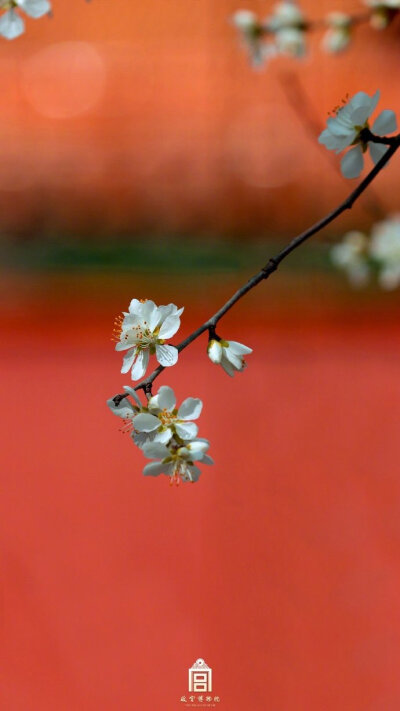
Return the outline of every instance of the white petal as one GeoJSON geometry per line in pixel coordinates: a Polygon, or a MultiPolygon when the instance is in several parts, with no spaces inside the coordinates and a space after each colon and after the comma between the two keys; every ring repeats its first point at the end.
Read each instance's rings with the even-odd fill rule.
{"type": "Polygon", "coordinates": [[[155,403],[158,408],[162,410],[167,409],[165,410],[171,411],[175,408],[176,400],[174,392],[169,386],[161,386],[158,392],[151,400],[155,403]]]}
{"type": "Polygon", "coordinates": [[[229,361],[225,358],[224,357],[221,361],[221,365],[224,370],[229,376],[233,377],[235,372],[235,369],[229,361]]]}
{"type": "Polygon", "coordinates": [[[141,406],[142,408],[142,403],[136,391],[130,386],[123,386],[123,389],[127,392],[128,392],[131,397],[133,397],[133,398],[140,408],[141,406]]]}
{"type": "Polygon", "coordinates": [[[385,145],[381,144],[377,144],[369,141],[368,145],[371,157],[375,165],[381,159],[388,149],[389,147],[385,145]]]}
{"type": "Polygon", "coordinates": [[[207,465],[212,465],[214,464],[214,460],[209,456],[210,455],[204,454],[202,460],[201,459],[202,463],[203,463],[207,465]]]}
{"type": "Polygon", "coordinates": [[[229,350],[232,352],[236,355],[242,355],[249,354],[253,352],[252,349],[240,343],[232,341],[228,341],[229,346],[229,350]]]}
{"type": "Polygon", "coordinates": [[[357,133],[354,129],[348,130],[342,135],[334,135],[327,129],[321,133],[318,140],[321,144],[325,145],[328,150],[334,150],[338,152],[342,151],[352,143],[357,133]]]}
{"type": "Polygon", "coordinates": [[[352,109],[351,118],[355,125],[363,125],[368,118],[374,111],[379,100],[380,94],[379,89],[371,98],[364,92],[358,92],[351,101],[351,105],[352,109]]]}
{"type": "Polygon", "coordinates": [[[123,351],[133,347],[132,346],[136,344],[132,342],[134,341],[127,341],[123,340],[125,341],[120,341],[116,343],[115,348],[116,351],[123,351]]]}
{"type": "Polygon", "coordinates": [[[121,373],[127,373],[131,368],[136,357],[137,353],[136,347],[129,349],[124,355],[123,358],[123,364],[121,369],[121,373]]]}
{"type": "Polygon", "coordinates": [[[202,457],[209,448],[210,444],[207,440],[200,439],[187,443],[186,448],[193,454],[199,455],[202,457]]]}
{"type": "Polygon", "coordinates": [[[157,429],[161,425],[159,418],[149,413],[139,413],[134,419],[134,428],[139,432],[151,432],[157,429]]]}
{"type": "Polygon", "coordinates": [[[326,130],[322,131],[318,138],[318,142],[323,145],[329,150],[336,150],[337,147],[336,142],[336,137],[332,135],[332,134],[328,129],[324,129],[326,130]]]}
{"type": "Polygon", "coordinates": [[[132,299],[129,306],[129,313],[136,316],[140,316],[141,315],[142,305],[144,304],[137,299],[132,299]]]}
{"type": "Polygon", "coordinates": [[[157,462],[153,462],[155,463],[150,463],[145,466],[143,470],[143,474],[146,476],[157,476],[163,473],[165,473],[165,464],[164,464],[157,462]]]}
{"type": "Polygon", "coordinates": [[[154,442],[159,442],[165,445],[169,443],[171,439],[173,434],[171,429],[168,427],[161,431],[162,432],[157,432],[154,436],[154,442]]]}
{"type": "Polygon", "coordinates": [[[184,481],[196,482],[199,478],[201,474],[201,471],[197,466],[193,465],[189,465],[186,470],[186,474],[187,478],[185,477],[184,481]]]}
{"type": "Polygon", "coordinates": [[[347,275],[352,286],[356,288],[360,288],[364,286],[368,283],[370,276],[370,268],[368,265],[368,263],[360,261],[357,265],[356,263],[347,268],[347,275]]]}
{"type": "Polygon", "coordinates": [[[168,448],[164,444],[157,442],[147,442],[143,447],[143,451],[144,455],[148,458],[163,459],[169,456],[169,452],[168,448]]]}
{"type": "Polygon", "coordinates": [[[9,40],[14,39],[23,34],[25,28],[25,24],[22,18],[12,9],[3,15],[0,19],[0,35],[9,40]]]}
{"type": "Polygon", "coordinates": [[[18,5],[31,17],[36,19],[41,17],[51,11],[51,3],[47,0],[18,0],[18,5]]]}
{"type": "Polygon", "coordinates": [[[340,112],[338,117],[331,117],[327,119],[327,125],[328,129],[327,130],[335,136],[341,138],[350,136],[353,129],[353,125],[351,124],[348,125],[341,120],[340,119],[340,112]]]}
{"type": "Polygon", "coordinates": [[[397,130],[397,122],[395,113],[391,110],[383,110],[378,116],[374,122],[372,126],[372,131],[379,136],[384,136],[388,134],[392,133],[397,130]]]}
{"type": "Polygon", "coordinates": [[[135,362],[132,368],[131,376],[132,380],[137,380],[143,377],[147,369],[148,364],[149,360],[149,353],[148,349],[144,350],[140,350],[138,354],[135,362]]]}
{"type": "Polygon", "coordinates": [[[394,265],[384,268],[380,273],[378,279],[381,287],[386,290],[392,290],[397,288],[400,284],[400,267],[394,265]]]}
{"type": "Polygon", "coordinates": [[[189,397],[183,401],[178,410],[178,418],[184,420],[193,420],[198,418],[202,410],[203,404],[200,399],[196,398],[189,397]]]}
{"type": "Polygon", "coordinates": [[[324,36],[321,43],[322,47],[326,52],[335,54],[341,52],[346,49],[350,42],[351,37],[350,33],[346,28],[332,28],[327,31],[324,36]]]}
{"type": "Polygon", "coordinates": [[[166,320],[166,318],[172,315],[175,316],[179,316],[183,313],[184,309],[184,307],[178,309],[176,305],[172,303],[171,303],[167,305],[162,305],[158,307],[161,314],[162,320],[162,322],[166,320]]]}
{"type": "Polygon", "coordinates": [[[153,301],[148,300],[143,304],[142,311],[142,321],[145,328],[149,328],[151,332],[160,324],[161,320],[161,314],[159,308],[155,305],[153,301]]]}
{"type": "Polygon", "coordinates": [[[232,19],[233,24],[240,30],[248,30],[253,28],[257,23],[257,17],[255,13],[251,11],[247,10],[238,10],[233,14],[232,19]]]}
{"type": "Polygon", "coordinates": [[[198,431],[198,426],[193,422],[184,422],[180,423],[175,423],[175,428],[178,436],[183,440],[187,439],[196,438],[198,431]]]}
{"type": "Polygon", "coordinates": [[[228,360],[231,365],[237,370],[241,370],[242,368],[243,361],[241,356],[235,355],[229,348],[225,348],[224,351],[224,356],[223,360],[228,360]]]}
{"type": "Polygon", "coordinates": [[[370,105],[371,97],[367,93],[363,91],[359,91],[349,100],[346,106],[350,108],[352,112],[353,111],[366,104],[370,105]]]}
{"type": "Polygon", "coordinates": [[[123,419],[127,419],[132,418],[135,412],[130,402],[125,398],[121,400],[119,405],[116,405],[113,399],[111,397],[107,402],[108,406],[113,413],[123,419]]]}
{"type": "Polygon", "coordinates": [[[221,361],[223,352],[222,347],[219,341],[212,339],[208,345],[208,355],[210,359],[213,363],[219,364],[221,361]]]}
{"type": "Polygon", "coordinates": [[[363,163],[364,163],[362,150],[360,145],[357,145],[349,151],[344,155],[341,161],[341,171],[345,178],[355,178],[359,176],[363,168],[363,163]]]}
{"type": "Polygon", "coordinates": [[[171,338],[178,330],[180,326],[180,317],[173,315],[168,316],[162,324],[159,333],[159,338],[164,339],[171,338]]]}
{"type": "Polygon", "coordinates": [[[134,442],[138,447],[142,449],[145,443],[150,442],[148,441],[153,441],[154,435],[154,433],[139,433],[134,430],[133,430],[131,434],[131,436],[134,442]]]}
{"type": "Polygon", "coordinates": [[[165,367],[169,367],[174,365],[178,359],[178,350],[173,346],[156,344],[156,356],[159,363],[165,367]]]}

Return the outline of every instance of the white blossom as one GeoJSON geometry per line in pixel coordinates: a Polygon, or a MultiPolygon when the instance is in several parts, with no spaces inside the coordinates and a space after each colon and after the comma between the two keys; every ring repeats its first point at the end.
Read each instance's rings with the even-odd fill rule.
{"type": "Polygon", "coordinates": [[[260,68],[268,58],[276,54],[276,49],[273,44],[264,41],[264,29],[257,16],[254,12],[247,10],[238,10],[232,17],[232,22],[238,31],[243,45],[247,52],[251,63],[254,68],[260,68]]]}
{"type": "Polygon", "coordinates": [[[202,400],[190,397],[185,399],[178,409],[176,409],[176,400],[174,392],[169,386],[161,386],[157,394],[149,399],[147,406],[148,410],[137,415],[134,420],[134,427],[137,432],[146,434],[155,433],[154,440],[168,444],[174,435],[183,440],[194,439],[198,433],[198,427],[192,420],[196,419],[200,416],[202,408],[202,400]]]}
{"type": "Polygon", "coordinates": [[[275,5],[273,14],[265,19],[264,26],[267,31],[274,34],[278,53],[288,54],[295,57],[303,57],[306,51],[305,30],[307,25],[304,15],[296,3],[285,0],[275,5]]]}
{"type": "Polygon", "coordinates": [[[382,288],[389,290],[395,289],[400,286],[400,215],[395,215],[374,225],[371,232],[370,251],[371,257],[377,262],[378,268],[378,281],[382,288]]]}
{"type": "MultiPolygon", "coordinates": [[[[376,108],[380,94],[379,90],[371,97],[362,91],[359,92],[342,106],[335,109],[335,116],[327,119],[327,127],[320,135],[318,140],[329,150],[334,150],[338,153],[352,145],[353,147],[343,157],[341,163],[342,174],[347,178],[354,178],[359,176],[363,168],[364,161],[363,154],[369,149],[372,159],[375,164],[379,161],[387,150],[388,146],[376,143],[363,141],[361,134],[364,128],[369,128],[368,119],[376,108]]],[[[378,116],[372,126],[372,132],[379,136],[384,136],[396,130],[397,124],[394,112],[390,110],[384,110],[378,116]]]]}
{"type": "Polygon", "coordinates": [[[19,37],[25,31],[25,23],[23,19],[17,11],[20,10],[24,12],[32,18],[36,19],[41,17],[51,11],[51,5],[49,0],[2,0],[0,3],[0,10],[6,10],[0,17],[0,35],[9,40],[19,37]]]}
{"type": "Polygon", "coordinates": [[[147,458],[158,460],[148,464],[144,467],[143,474],[147,476],[156,476],[164,474],[170,477],[170,484],[184,482],[196,482],[201,474],[200,470],[194,462],[202,461],[205,464],[213,464],[213,460],[206,454],[209,448],[209,442],[204,439],[194,439],[181,444],[172,439],[168,447],[164,444],[153,442],[146,443],[143,447],[143,453],[147,458]]]}
{"type": "Polygon", "coordinates": [[[161,366],[168,367],[174,365],[178,358],[178,352],[176,347],[165,344],[165,340],[170,338],[178,331],[180,324],[180,317],[184,308],[178,309],[173,303],[166,306],[156,306],[152,300],[141,301],[134,299],[130,303],[129,310],[116,320],[116,327],[114,331],[114,337],[117,342],[115,347],[117,351],[127,351],[123,358],[122,373],[127,373],[130,369],[132,379],[136,380],[143,377],[147,369],[150,355],[154,353],[161,366]]]}
{"type": "Polygon", "coordinates": [[[120,399],[117,395],[117,399],[111,398],[107,400],[107,404],[111,412],[123,420],[123,425],[120,430],[125,433],[129,433],[135,444],[141,448],[147,441],[166,441],[163,432],[156,430],[149,432],[138,431],[135,425],[135,421],[139,414],[148,411],[142,404],[135,391],[128,386],[124,386],[124,390],[135,400],[135,405],[126,397],[120,399]]]}
{"type": "Polygon", "coordinates": [[[331,251],[331,258],[335,265],[345,270],[353,286],[361,286],[367,283],[372,273],[376,272],[379,285],[386,290],[392,290],[400,286],[400,214],[389,217],[373,225],[370,236],[355,231],[348,233],[340,244],[334,246],[331,251]]]}
{"type": "Polygon", "coordinates": [[[366,4],[371,7],[386,7],[392,9],[400,9],[400,0],[365,0],[366,4]]]}
{"type": "Polygon", "coordinates": [[[329,53],[338,53],[346,49],[349,44],[351,37],[351,33],[352,19],[350,15],[340,12],[333,12],[328,14],[326,21],[328,28],[322,39],[322,48],[329,53]]]}
{"type": "Polygon", "coordinates": [[[367,256],[368,244],[368,238],[364,233],[357,231],[351,231],[345,235],[341,243],[335,245],[331,250],[331,259],[334,264],[345,271],[351,284],[356,287],[364,286],[368,282],[370,274],[370,269],[367,256]]]}
{"type": "Polygon", "coordinates": [[[234,341],[220,340],[213,338],[208,342],[208,354],[211,361],[216,364],[220,364],[226,373],[232,377],[233,377],[236,371],[242,372],[247,365],[244,359],[244,355],[252,353],[252,349],[240,343],[234,341]]]}
{"type": "Polygon", "coordinates": [[[365,0],[366,5],[371,8],[370,24],[374,29],[381,30],[386,29],[396,15],[400,8],[400,0],[365,0]]]}

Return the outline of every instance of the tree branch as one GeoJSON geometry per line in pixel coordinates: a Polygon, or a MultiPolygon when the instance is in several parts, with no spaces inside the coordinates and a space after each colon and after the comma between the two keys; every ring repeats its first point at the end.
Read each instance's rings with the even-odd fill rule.
{"type": "MultiPolygon", "coordinates": [[[[378,162],[350,195],[333,210],[306,230],[298,235],[276,255],[270,258],[264,267],[233,294],[231,298],[207,321],[194,331],[176,347],[179,352],[183,350],[207,330],[211,334],[215,333],[216,325],[225,314],[246,294],[261,282],[265,280],[277,269],[279,265],[287,256],[310,238],[336,219],[344,212],[352,207],[357,200],[381,171],[400,146],[400,134],[384,140],[368,131],[368,141],[388,144],[389,148],[378,162]]],[[[143,390],[148,396],[151,392],[151,387],[153,382],[166,367],[160,365],[146,378],[135,386],[135,390],[143,390]]],[[[119,404],[123,398],[127,397],[127,393],[116,395],[114,399],[115,403],[119,404]]]]}

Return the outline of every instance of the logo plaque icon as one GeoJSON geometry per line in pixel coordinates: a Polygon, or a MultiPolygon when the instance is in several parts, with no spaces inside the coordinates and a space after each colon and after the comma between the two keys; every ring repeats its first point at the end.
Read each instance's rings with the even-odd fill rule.
{"type": "Polygon", "coordinates": [[[202,658],[197,659],[189,670],[189,692],[212,692],[212,670],[202,658]]]}

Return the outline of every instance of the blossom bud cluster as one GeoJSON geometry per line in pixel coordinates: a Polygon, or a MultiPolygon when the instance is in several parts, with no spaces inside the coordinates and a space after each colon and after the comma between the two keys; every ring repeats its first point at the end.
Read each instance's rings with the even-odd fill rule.
{"type": "MultiPolygon", "coordinates": [[[[198,427],[196,422],[202,410],[202,400],[188,396],[178,408],[174,391],[168,386],[161,386],[156,394],[150,394],[145,406],[133,386],[124,386],[125,393],[108,400],[107,405],[114,414],[123,420],[123,431],[128,432],[134,442],[142,451],[146,458],[153,460],[144,467],[143,473],[148,476],[168,475],[171,484],[197,481],[201,473],[197,463],[212,464],[213,460],[208,455],[209,441],[198,436],[198,427]]],[[[178,361],[178,348],[165,342],[178,331],[183,308],[178,309],[176,305],[158,306],[152,301],[132,299],[129,310],[116,319],[114,333],[115,349],[124,353],[121,373],[130,373],[133,380],[144,378],[151,356],[155,356],[159,364],[164,368],[173,366],[178,361]]],[[[221,340],[214,332],[209,342],[208,353],[211,361],[221,365],[224,371],[231,376],[245,368],[244,355],[251,353],[251,349],[237,342],[221,340]]],[[[147,384],[151,387],[151,379],[147,384]]]]}
{"type": "Polygon", "coordinates": [[[295,2],[284,0],[275,6],[273,13],[263,20],[259,19],[255,13],[247,10],[239,10],[232,16],[232,22],[239,32],[242,42],[248,53],[252,65],[259,68],[270,58],[281,54],[285,54],[300,58],[306,53],[305,32],[307,25],[303,13],[295,2]]]}
{"type": "Polygon", "coordinates": [[[16,38],[25,32],[25,22],[23,18],[23,13],[34,19],[39,18],[51,12],[51,5],[49,0],[0,0],[0,31],[0,35],[5,38],[11,40],[16,38]]]}
{"type": "MultiPolygon", "coordinates": [[[[304,57],[307,51],[306,38],[307,32],[322,25],[326,28],[321,40],[321,48],[328,53],[336,54],[346,49],[351,41],[354,27],[357,23],[365,19],[364,15],[357,17],[344,12],[329,12],[321,22],[309,21],[295,0],[283,0],[274,6],[273,12],[264,19],[259,18],[254,12],[247,10],[237,10],[232,17],[232,22],[238,31],[243,45],[247,51],[251,64],[255,67],[261,67],[272,57],[279,55],[288,55],[299,58],[304,57]]],[[[388,26],[400,9],[400,0],[363,0],[370,9],[370,25],[376,29],[383,29],[388,26]]]]}
{"type": "Polygon", "coordinates": [[[375,274],[380,287],[386,290],[392,290],[400,287],[400,215],[393,215],[384,220],[374,224],[369,235],[358,231],[352,231],[346,234],[341,242],[331,249],[331,258],[333,263],[345,272],[351,284],[356,287],[361,287],[367,285],[375,274]]]}

